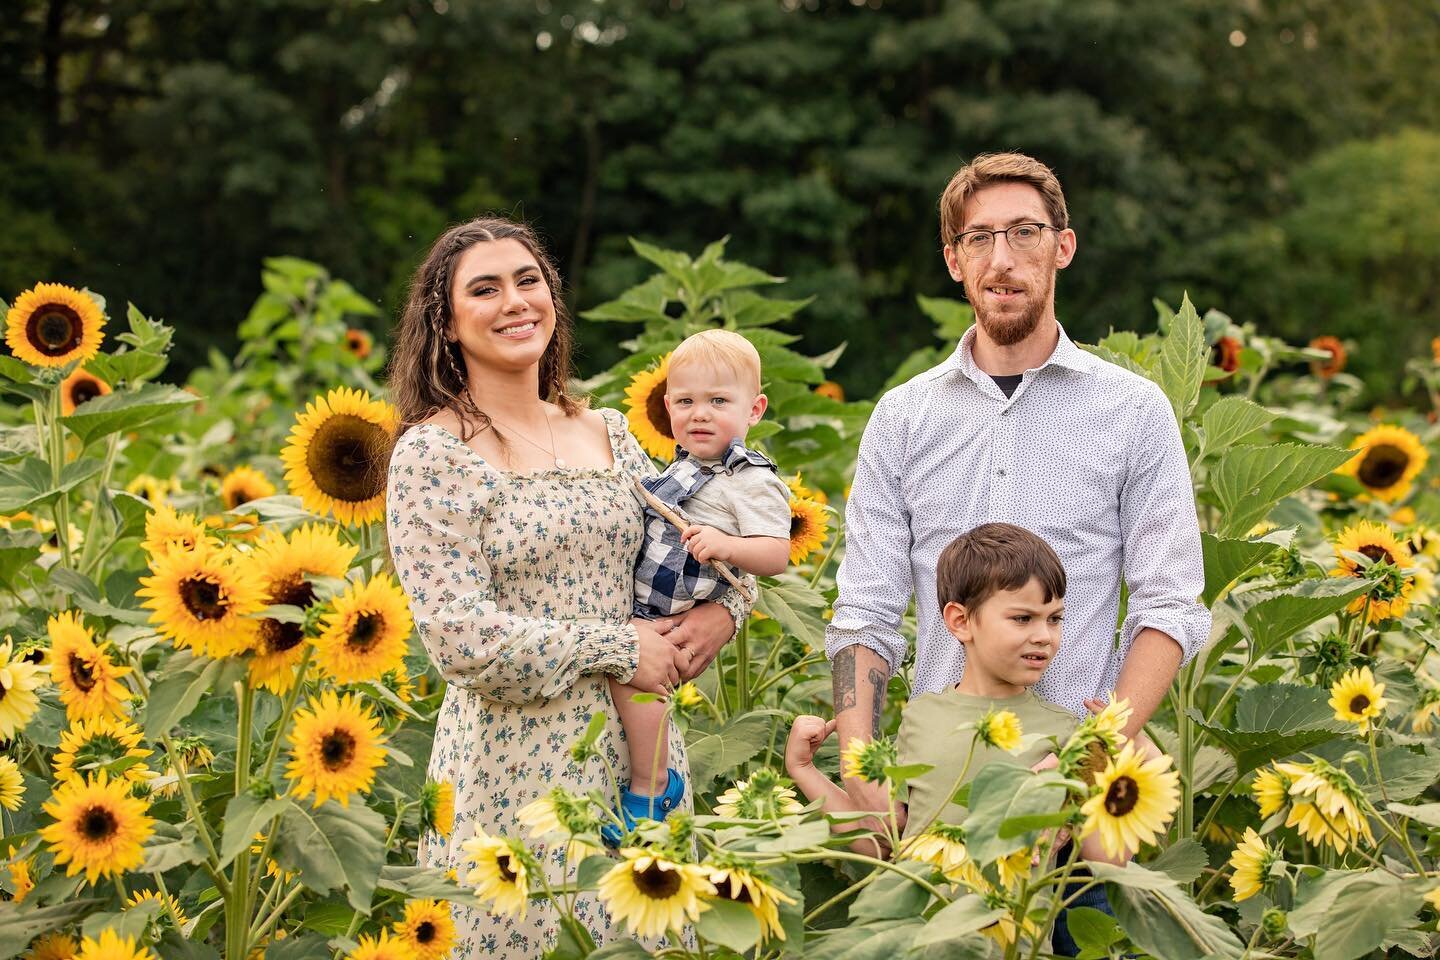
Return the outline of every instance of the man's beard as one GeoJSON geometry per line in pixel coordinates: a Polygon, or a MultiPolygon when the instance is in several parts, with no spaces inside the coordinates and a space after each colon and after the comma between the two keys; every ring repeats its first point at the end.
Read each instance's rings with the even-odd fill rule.
{"type": "Polygon", "coordinates": [[[1043,291],[1026,291],[1030,295],[1026,309],[1018,315],[989,314],[978,299],[972,299],[972,304],[978,324],[990,340],[999,346],[1009,346],[1020,342],[1034,332],[1043,316],[1054,285],[1054,274],[1051,273],[1043,291]]]}

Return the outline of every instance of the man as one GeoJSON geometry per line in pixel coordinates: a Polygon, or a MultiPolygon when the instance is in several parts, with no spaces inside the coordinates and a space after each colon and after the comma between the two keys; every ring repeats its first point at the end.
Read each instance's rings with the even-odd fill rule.
{"type": "MultiPolygon", "coordinates": [[[[1210,612],[1196,600],[1203,587],[1203,560],[1187,459],[1172,408],[1157,385],[1076,347],[1056,321],[1054,279],[1074,258],[1077,244],[1059,182],[1047,166],[1020,153],[981,155],[956,173],[940,198],[943,256],[951,277],[963,285],[977,319],[948,360],[882,396],[864,432],[847,513],[847,551],[837,576],[839,592],[826,639],[841,744],[877,734],[888,679],[902,664],[908,647],[898,628],[913,596],[918,604],[914,693],[937,691],[959,682],[964,670],[964,651],[944,627],[935,595],[938,553],[958,535],[992,520],[1017,524],[1042,536],[1061,557],[1071,584],[1061,649],[1033,690],[1042,698],[1078,714],[1112,690],[1133,705],[1127,736],[1136,733],[1155,711],[1183,661],[1203,647],[1210,629],[1210,612]],[[1129,591],[1124,621],[1116,635],[1122,579],[1129,591]]],[[[883,789],[851,779],[845,787],[861,809],[886,809],[883,789]]]]}

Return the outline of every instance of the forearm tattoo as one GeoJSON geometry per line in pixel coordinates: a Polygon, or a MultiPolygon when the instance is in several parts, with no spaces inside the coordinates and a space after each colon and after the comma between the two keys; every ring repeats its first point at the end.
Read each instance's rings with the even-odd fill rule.
{"type": "MultiPolygon", "coordinates": [[[[832,663],[832,687],[836,715],[859,706],[858,681],[859,671],[856,652],[859,646],[853,645],[838,651],[832,663]]],[[[872,666],[867,670],[867,678],[872,686],[871,719],[872,735],[879,736],[880,722],[886,695],[886,672],[872,666]]]]}

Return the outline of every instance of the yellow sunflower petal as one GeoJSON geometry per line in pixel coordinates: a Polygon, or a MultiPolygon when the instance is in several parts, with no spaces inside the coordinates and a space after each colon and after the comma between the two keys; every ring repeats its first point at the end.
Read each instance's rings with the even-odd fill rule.
{"type": "Polygon", "coordinates": [[[789,563],[794,564],[802,563],[824,544],[829,534],[829,518],[825,507],[817,501],[793,496],[790,500],[791,520],[789,563]]]}
{"type": "Polygon", "coordinates": [[[600,880],[598,894],[613,918],[625,923],[627,928],[639,937],[657,937],[669,931],[682,929],[688,922],[694,922],[707,906],[700,897],[716,895],[716,887],[707,879],[705,869],[697,865],[679,863],[645,850],[628,848],[622,851],[623,860],[607,872],[600,880]]]}
{"type": "Polygon", "coordinates": [[[323,670],[337,682],[348,683],[377,678],[388,671],[400,669],[413,623],[405,595],[391,575],[383,572],[363,584],[353,584],[332,601],[333,611],[324,617],[321,633],[315,640],[316,660],[323,670]]]}
{"type": "Polygon", "coordinates": [[[1359,734],[1363,736],[1369,732],[1371,721],[1379,717],[1388,703],[1384,695],[1385,683],[1377,683],[1369,667],[1358,667],[1343,675],[1331,688],[1330,704],[1337,720],[1356,724],[1359,734]]]}
{"type": "Polygon", "coordinates": [[[1080,808],[1087,818],[1081,836],[1088,836],[1098,831],[1107,854],[1113,856],[1138,851],[1143,844],[1152,843],[1173,817],[1179,803],[1179,774],[1167,769],[1172,763],[1167,755],[1148,761],[1128,742],[1096,780],[1096,793],[1080,808]]]}
{"type": "Polygon", "coordinates": [[[130,796],[130,784],[123,779],[111,780],[102,772],[95,779],[69,781],[58,786],[42,808],[55,822],[38,831],[54,855],[57,864],[67,865],[67,877],[84,872],[88,882],[94,884],[102,877],[109,878],[139,867],[143,860],[143,844],[153,832],[154,824],[145,802],[130,796]]]}
{"type": "Polygon", "coordinates": [[[249,616],[266,606],[263,587],[252,564],[243,560],[233,547],[215,548],[211,543],[201,542],[192,551],[175,550],[152,559],[152,576],[141,578],[137,596],[145,598],[142,605],[152,611],[151,622],[178,646],[191,648],[200,654],[219,660],[254,648],[259,623],[249,616]]]}
{"type": "MultiPolygon", "coordinates": [[[[308,608],[317,601],[313,586],[308,577],[341,578],[346,574],[358,550],[356,546],[342,542],[335,527],[321,524],[307,524],[295,529],[287,536],[272,530],[263,535],[252,556],[252,565],[262,585],[266,603],[308,608]]],[[[287,692],[295,681],[296,669],[305,651],[303,624],[265,618],[258,621],[256,643],[250,665],[250,678],[252,685],[265,687],[278,695],[287,692]]]]}
{"type": "Polygon", "coordinates": [[[246,503],[272,496],[276,491],[275,485],[260,471],[252,467],[242,465],[234,469],[222,478],[220,486],[220,496],[227,510],[233,510],[246,503]]]}
{"type": "Polygon", "coordinates": [[[625,404],[629,429],[648,455],[663,462],[673,459],[676,444],[669,414],[664,402],[667,385],[670,354],[666,354],[654,368],[643,370],[634,375],[625,392],[625,404]]]}
{"type": "Polygon", "coordinates": [[[38,710],[40,701],[37,691],[44,683],[44,669],[41,664],[32,662],[14,653],[12,641],[7,638],[0,646],[0,740],[12,740],[17,733],[25,728],[38,710]]]}
{"type": "Polygon", "coordinates": [[[1351,442],[1351,449],[1359,452],[1336,472],[1354,477],[1364,486],[1368,494],[1387,503],[1402,499],[1408,492],[1412,481],[1423,469],[1428,459],[1428,450],[1417,436],[1399,425],[1377,425],[1351,442]]]}
{"type": "MultiPolygon", "coordinates": [[[[1398,568],[1412,568],[1413,557],[1409,549],[1387,525],[1367,520],[1361,520],[1341,532],[1334,545],[1337,563],[1330,575],[1337,577],[1366,577],[1368,571],[1345,553],[1358,553],[1375,562],[1386,562],[1398,568]]],[[[1403,616],[1409,605],[1409,599],[1414,590],[1414,577],[1406,577],[1393,595],[1379,595],[1375,589],[1357,597],[1347,608],[1352,613],[1367,612],[1367,621],[1373,623],[1403,616]]]]}
{"type": "Polygon", "coordinates": [[[353,792],[369,792],[377,769],[384,763],[386,752],[379,722],[353,693],[339,699],[334,690],[326,690],[319,699],[311,698],[308,708],[297,711],[289,738],[293,755],[286,774],[293,782],[292,792],[299,797],[314,795],[314,807],[332,797],[347,807],[353,792]]]}
{"type": "Polygon", "coordinates": [[[456,944],[456,933],[449,902],[426,899],[408,901],[405,906],[403,918],[394,923],[392,929],[396,937],[410,949],[414,960],[442,960],[456,944]]]}
{"type": "Polygon", "coordinates": [[[49,657],[51,676],[70,719],[83,719],[106,715],[123,715],[130,696],[129,690],[120,679],[131,672],[131,668],[114,665],[109,656],[110,643],[97,644],[92,630],[84,625],[78,612],[67,611],[50,618],[46,626],[51,645],[49,657]]]}
{"type": "Polygon", "coordinates": [[[110,385],[82,367],[78,367],[67,376],[60,385],[62,413],[66,417],[74,413],[77,407],[97,397],[112,393],[110,385]]]}

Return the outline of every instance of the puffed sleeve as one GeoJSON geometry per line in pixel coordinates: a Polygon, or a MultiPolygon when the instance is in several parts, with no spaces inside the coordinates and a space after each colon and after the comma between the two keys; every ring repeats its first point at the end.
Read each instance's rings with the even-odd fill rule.
{"type": "MultiPolygon", "coordinates": [[[[619,442],[613,444],[617,465],[626,470],[632,477],[642,479],[656,475],[658,471],[652,460],[643,450],[625,425],[624,415],[618,411],[604,407],[600,412],[605,416],[611,427],[612,438],[619,435],[619,442]]],[[[749,617],[754,604],[740,595],[738,591],[730,589],[717,602],[731,614],[736,634],[749,617]]],[[[759,595],[754,575],[742,574],[740,581],[752,597],[759,595]]]]}
{"type": "Polygon", "coordinates": [[[387,528],[393,561],[426,650],[445,681],[490,699],[516,705],[551,698],[572,685],[581,673],[605,673],[627,681],[638,667],[638,636],[631,625],[582,622],[520,615],[500,610],[494,600],[491,571],[483,549],[488,516],[498,477],[458,444],[434,436],[439,427],[413,428],[398,440],[390,461],[387,494],[387,528]]]}

